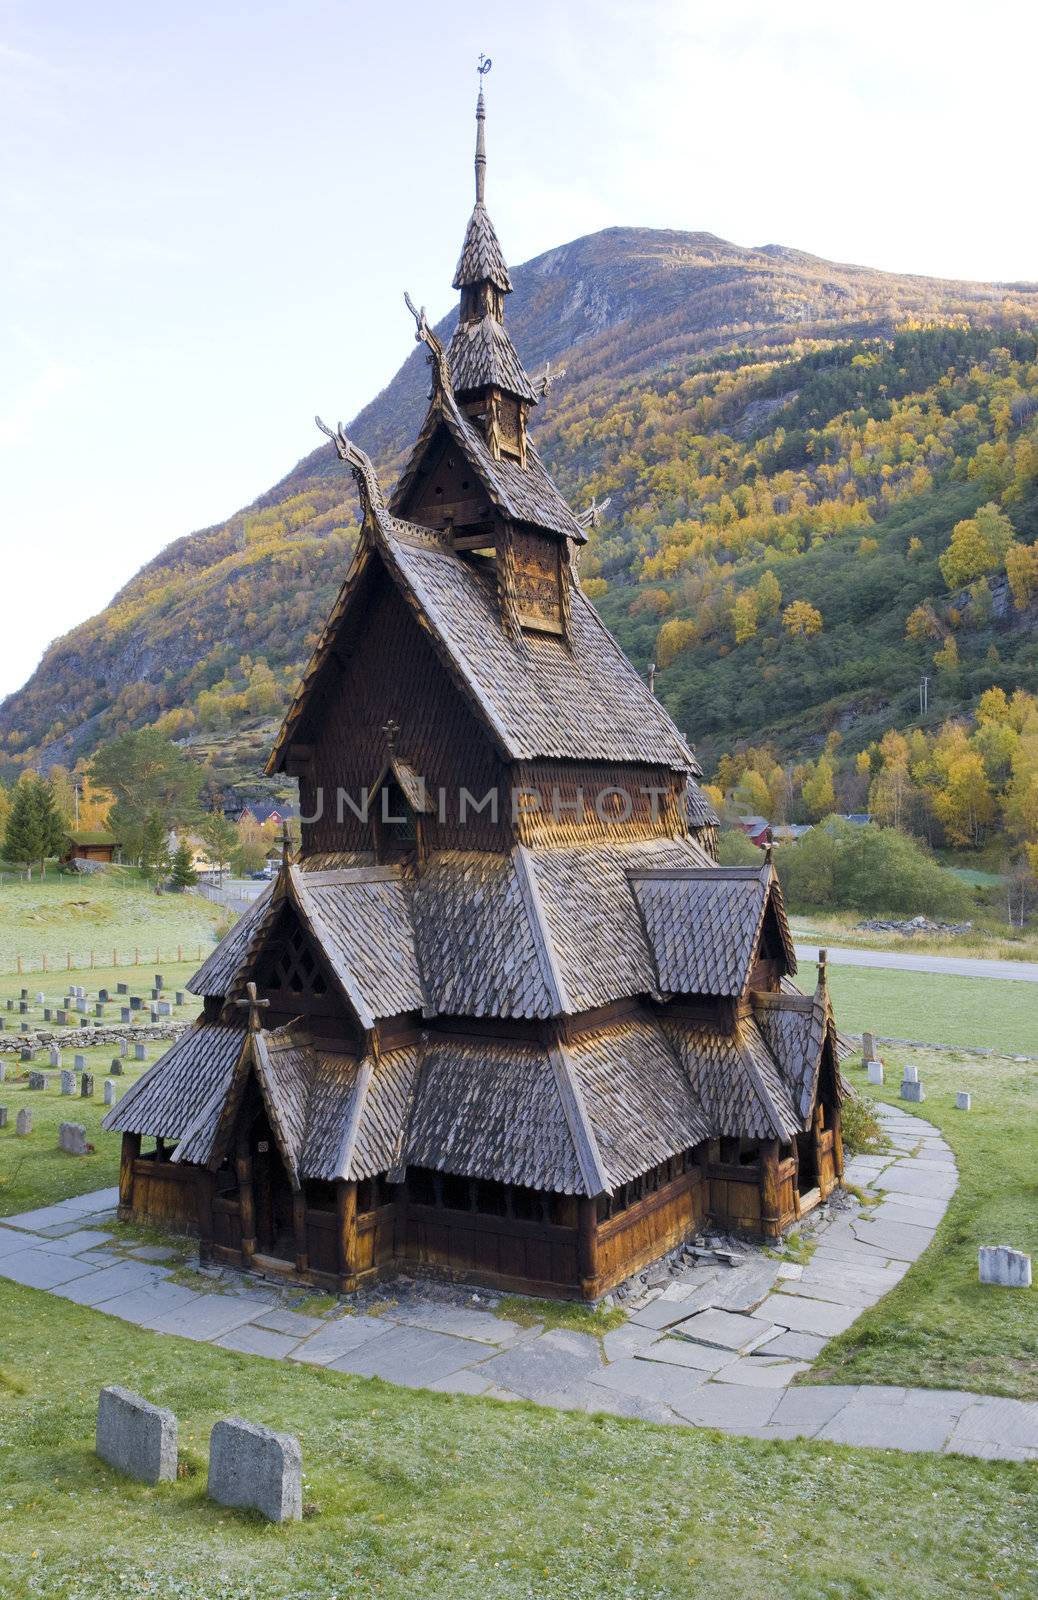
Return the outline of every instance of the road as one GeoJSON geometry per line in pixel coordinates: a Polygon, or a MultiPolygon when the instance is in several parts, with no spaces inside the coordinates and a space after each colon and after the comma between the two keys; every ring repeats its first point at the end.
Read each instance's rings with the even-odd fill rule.
{"type": "MultiPolygon", "coordinates": [[[[1030,962],[973,958],[857,948],[845,948],[826,946],[830,962],[837,964],[966,977],[993,978],[1038,983],[1038,963],[1030,962]]],[[[819,946],[797,944],[795,948],[798,961],[809,963],[817,960],[819,946]]]]}

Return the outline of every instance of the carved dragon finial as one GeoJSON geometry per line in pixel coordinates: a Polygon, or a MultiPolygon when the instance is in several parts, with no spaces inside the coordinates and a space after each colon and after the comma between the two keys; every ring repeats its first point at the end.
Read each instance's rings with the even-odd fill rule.
{"type": "Polygon", "coordinates": [[[408,292],[404,291],[405,303],[416,324],[415,341],[425,344],[429,353],[429,362],[433,370],[434,380],[442,392],[452,393],[452,382],[447,354],[442,343],[428,322],[425,307],[416,308],[408,292]]]}
{"type": "Polygon", "coordinates": [[[316,415],[315,420],[318,427],[332,442],[340,459],[350,466],[360,495],[364,513],[385,510],[385,501],[378,478],[370,458],[347,437],[340,421],[335,432],[327,426],[320,417],[316,415]]]}
{"type": "Polygon", "coordinates": [[[546,360],[543,370],[532,380],[532,386],[536,395],[540,398],[546,398],[554,384],[565,377],[567,368],[563,367],[553,371],[550,360],[546,360]]]}
{"type": "Polygon", "coordinates": [[[593,495],[589,506],[579,513],[576,520],[583,529],[596,529],[600,526],[602,514],[611,504],[611,496],[599,503],[594,495],[593,495]]]}

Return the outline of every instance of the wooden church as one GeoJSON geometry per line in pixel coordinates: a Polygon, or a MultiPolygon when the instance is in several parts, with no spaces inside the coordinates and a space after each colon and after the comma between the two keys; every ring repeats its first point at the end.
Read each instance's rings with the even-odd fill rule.
{"type": "Polygon", "coordinates": [[[446,351],[417,312],[433,378],[428,414],[392,499],[387,503],[368,458],[338,430],[332,441],[357,481],[364,520],[356,555],[267,767],[299,778],[303,845],[196,974],[190,987],[205,1000],[201,1017],[129,1091],[104,1124],[123,1133],[119,1215],[198,1233],[204,1256],[346,1291],[387,1270],[430,1271],[530,1293],[595,1298],[705,1225],[773,1238],[831,1191],[842,1177],[837,1040],[822,967],[812,996],[794,988],[794,952],[775,870],[716,865],[715,826],[692,750],[604,626],[579,585],[578,558],[591,514],[576,516],[551,481],[528,433],[530,412],[548,386],[529,379],[503,323],[510,274],[485,205],[484,99],[477,102],[476,197],[457,268],[460,320],[446,351]]]}

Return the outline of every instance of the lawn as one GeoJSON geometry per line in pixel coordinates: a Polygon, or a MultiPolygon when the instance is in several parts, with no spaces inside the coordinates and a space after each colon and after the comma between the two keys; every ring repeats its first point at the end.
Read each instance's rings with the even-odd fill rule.
{"type": "MultiPolygon", "coordinates": [[[[849,1032],[871,1031],[882,1036],[972,1048],[989,1048],[1004,1052],[1038,1054],[1038,985],[1026,981],[971,978],[829,964],[829,979],[838,1025],[849,1032]]],[[[798,981],[807,989],[813,985],[813,969],[804,964],[798,981]]]]}
{"type": "Polygon", "coordinates": [[[4,1508],[0,1588],[6,1600],[173,1596],[181,1600],[331,1600],[379,1595],[391,1600],[531,1600],[636,1600],[725,1596],[727,1600],[896,1600],[978,1595],[1032,1596],[1038,1584],[1038,1504],[1033,1466],[720,1438],[714,1434],[403,1389],[316,1369],[266,1361],[148,1333],[41,1293],[4,1283],[0,1299],[5,1334],[0,1371],[0,1494],[4,1508]],[[307,1517],[279,1530],[207,1502],[204,1493],[208,1434],[215,1419],[236,1414],[296,1433],[303,1446],[307,1517]],[[185,1474],[177,1483],[149,1489],[117,1477],[92,1454],[97,1391],[109,1382],[121,1382],[178,1413],[185,1474]]]}
{"type": "MultiPolygon", "coordinates": [[[[1002,1290],[978,1284],[977,1256],[980,1244],[1008,1244],[1038,1256],[1038,1210],[1035,1175],[1038,1170],[1038,1063],[1015,1063],[1004,1059],[890,1048],[883,1052],[888,1078],[883,1090],[870,1091],[898,1105],[897,1088],[905,1059],[917,1063],[927,1096],[918,1113],[940,1128],[956,1155],[960,1184],[931,1246],[897,1287],[824,1350],[825,1370],[815,1367],[808,1376],[811,1382],[900,1384],[974,1390],[1038,1400],[1038,1290],[1002,1290]],[[972,1110],[966,1114],[953,1109],[958,1089],[972,1093],[972,1110]]],[[[864,1088],[860,1065],[844,1068],[856,1088],[864,1088]]]]}
{"type": "Polygon", "coordinates": [[[19,955],[26,972],[40,972],[45,954],[50,968],[65,971],[70,955],[73,966],[89,968],[93,951],[97,966],[111,966],[114,950],[120,965],[131,962],[138,950],[143,964],[151,965],[158,950],[160,961],[171,962],[179,946],[196,967],[199,948],[204,956],[213,946],[215,930],[228,924],[227,913],[195,893],[157,895],[135,870],[127,868],[86,875],[60,874],[52,869],[43,882],[5,875],[0,885],[0,972],[14,973],[19,955]]]}

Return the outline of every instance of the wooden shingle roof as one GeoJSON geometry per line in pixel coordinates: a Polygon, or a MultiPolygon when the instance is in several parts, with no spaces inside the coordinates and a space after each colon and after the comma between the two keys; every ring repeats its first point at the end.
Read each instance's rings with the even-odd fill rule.
{"type": "Polygon", "coordinates": [[[489,314],[478,320],[459,322],[451,339],[447,355],[454,390],[458,393],[494,386],[535,404],[536,395],[504,324],[489,314]]]}
{"type": "Polygon", "coordinates": [[[676,871],[639,869],[631,874],[632,888],[642,912],[655,961],[659,988],[663,993],[736,997],[745,993],[768,906],[773,908],[788,974],[796,970],[795,955],[781,903],[781,891],[773,868],[767,863],[760,868],[710,867],[676,871]]]}
{"type": "Polygon", "coordinates": [[[512,284],[503,252],[483,200],[477,200],[467,226],[452,286],[457,290],[483,282],[490,282],[505,293],[511,292],[512,284]]]}

